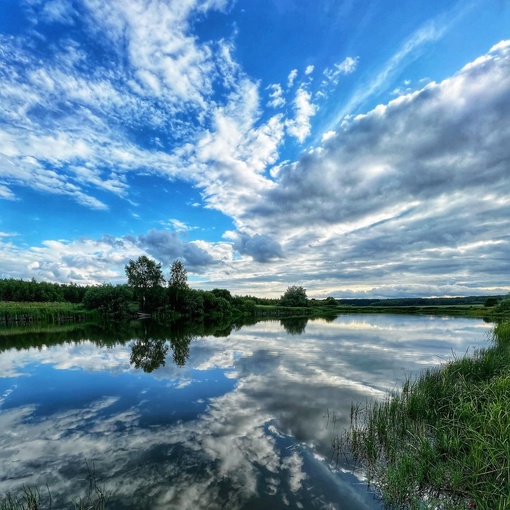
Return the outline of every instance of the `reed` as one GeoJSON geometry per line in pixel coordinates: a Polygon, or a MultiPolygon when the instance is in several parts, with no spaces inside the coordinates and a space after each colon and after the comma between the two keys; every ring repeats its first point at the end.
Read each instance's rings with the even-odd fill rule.
{"type": "Polygon", "coordinates": [[[337,453],[348,453],[364,468],[370,481],[377,489],[387,507],[398,509],[453,509],[502,510],[510,508],[510,364],[510,323],[503,323],[495,329],[493,347],[477,351],[473,356],[453,360],[437,369],[426,370],[416,379],[406,381],[400,391],[391,392],[383,402],[360,403],[352,405],[350,429],[334,440],[333,445],[337,453]]]}
{"type": "Polygon", "coordinates": [[[28,325],[40,322],[53,323],[80,322],[91,316],[91,312],[84,310],[83,306],[79,304],[60,302],[0,302],[0,323],[4,325],[28,325]]]}
{"type": "Polygon", "coordinates": [[[4,498],[0,499],[0,510],[56,510],[57,508],[69,510],[106,510],[111,495],[104,486],[99,485],[96,478],[94,466],[87,463],[88,476],[87,477],[88,485],[85,496],[62,506],[63,505],[54,506],[55,502],[48,487],[43,493],[37,488],[24,485],[16,494],[7,493],[4,498]]]}

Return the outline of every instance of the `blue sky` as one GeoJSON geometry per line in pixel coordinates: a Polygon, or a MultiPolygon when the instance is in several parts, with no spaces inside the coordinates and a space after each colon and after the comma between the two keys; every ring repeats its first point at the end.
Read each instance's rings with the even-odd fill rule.
{"type": "Polygon", "coordinates": [[[510,291],[510,6],[507,1],[340,1],[118,0],[3,0],[0,9],[0,276],[86,284],[125,281],[124,264],[143,253],[157,259],[166,267],[178,257],[186,265],[193,286],[208,289],[222,286],[237,294],[280,296],[290,284],[304,285],[310,296],[381,297],[504,293],[510,291]]]}

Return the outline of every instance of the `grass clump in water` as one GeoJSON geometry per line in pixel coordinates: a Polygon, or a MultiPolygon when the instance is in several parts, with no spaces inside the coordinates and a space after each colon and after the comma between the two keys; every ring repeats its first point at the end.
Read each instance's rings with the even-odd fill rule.
{"type": "Polygon", "coordinates": [[[54,503],[49,487],[42,494],[39,489],[24,485],[16,494],[8,493],[0,500],[0,510],[55,510],[59,509],[74,510],[106,510],[110,495],[104,486],[100,486],[97,482],[94,467],[87,464],[88,474],[88,486],[86,496],[63,506],[54,503]]]}
{"type": "Polygon", "coordinates": [[[446,509],[509,510],[510,503],[510,323],[502,323],[495,329],[493,347],[477,351],[474,356],[455,359],[439,368],[426,370],[417,380],[407,380],[400,391],[390,394],[385,401],[353,406],[351,412],[351,426],[344,436],[334,441],[336,452],[349,452],[364,468],[370,481],[379,491],[387,507],[405,509],[446,509]]]}

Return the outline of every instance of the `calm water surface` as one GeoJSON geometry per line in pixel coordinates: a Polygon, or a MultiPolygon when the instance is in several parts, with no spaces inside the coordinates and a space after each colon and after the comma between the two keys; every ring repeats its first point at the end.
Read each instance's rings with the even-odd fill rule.
{"type": "Polygon", "coordinates": [[[93,463],[96,476],[113,495],[108,509],[282,509],[287,508],[361,510],[381,508],[356,471],[331,461],[331,439],[347,425],[351,401],[383,396],[386,390],[395,388],[410,374],[487,343],[490,326],[481,320],[381,315],[340,316],[331,323],[324,320],[293,322],[268,321],[241,328],[224,337],[194,337],[189,345],[146,337],[103,347],[85,337],[80,341],[69,341],[49,347],[11,348],[0,352],[0,494],[25,484],[50,487],[56,506],[84,495],[88,464],[93,463]]]}

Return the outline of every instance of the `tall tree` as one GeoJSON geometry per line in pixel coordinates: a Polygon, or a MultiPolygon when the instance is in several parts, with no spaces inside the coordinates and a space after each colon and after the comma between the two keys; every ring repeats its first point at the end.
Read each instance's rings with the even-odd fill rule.
{"type": "Polygon", "coordinates": [[[187,281],[187,272],[182,262],[175,260],[170,267],[170,274],[168,282],[169,288],[168,290],[169,302],[173,308],[181,313],[184,313],[188,303],[192,297],[193,291],[190,291],[187,281]]]}
{"type": "Polygon", "coordinates": [[[170,277],[168,282],[169,286],[177,290],[187,290],[189,287],[187,281],[187,272],[184,266],[180,261],[177,260],[172,263],[170,270],[170,277]]]}
{"type": "Polygon", "coordinates": [[[144,255],[135,260],[137,261],[130,260],[128,264],[125,267],[125,272],[128,279],[128,284],[136,289],[141,299],[142,308],[145,309],[146,297],[148,289],[159,287],[165,282],[160,263],[158,263],[144,255]]]}

